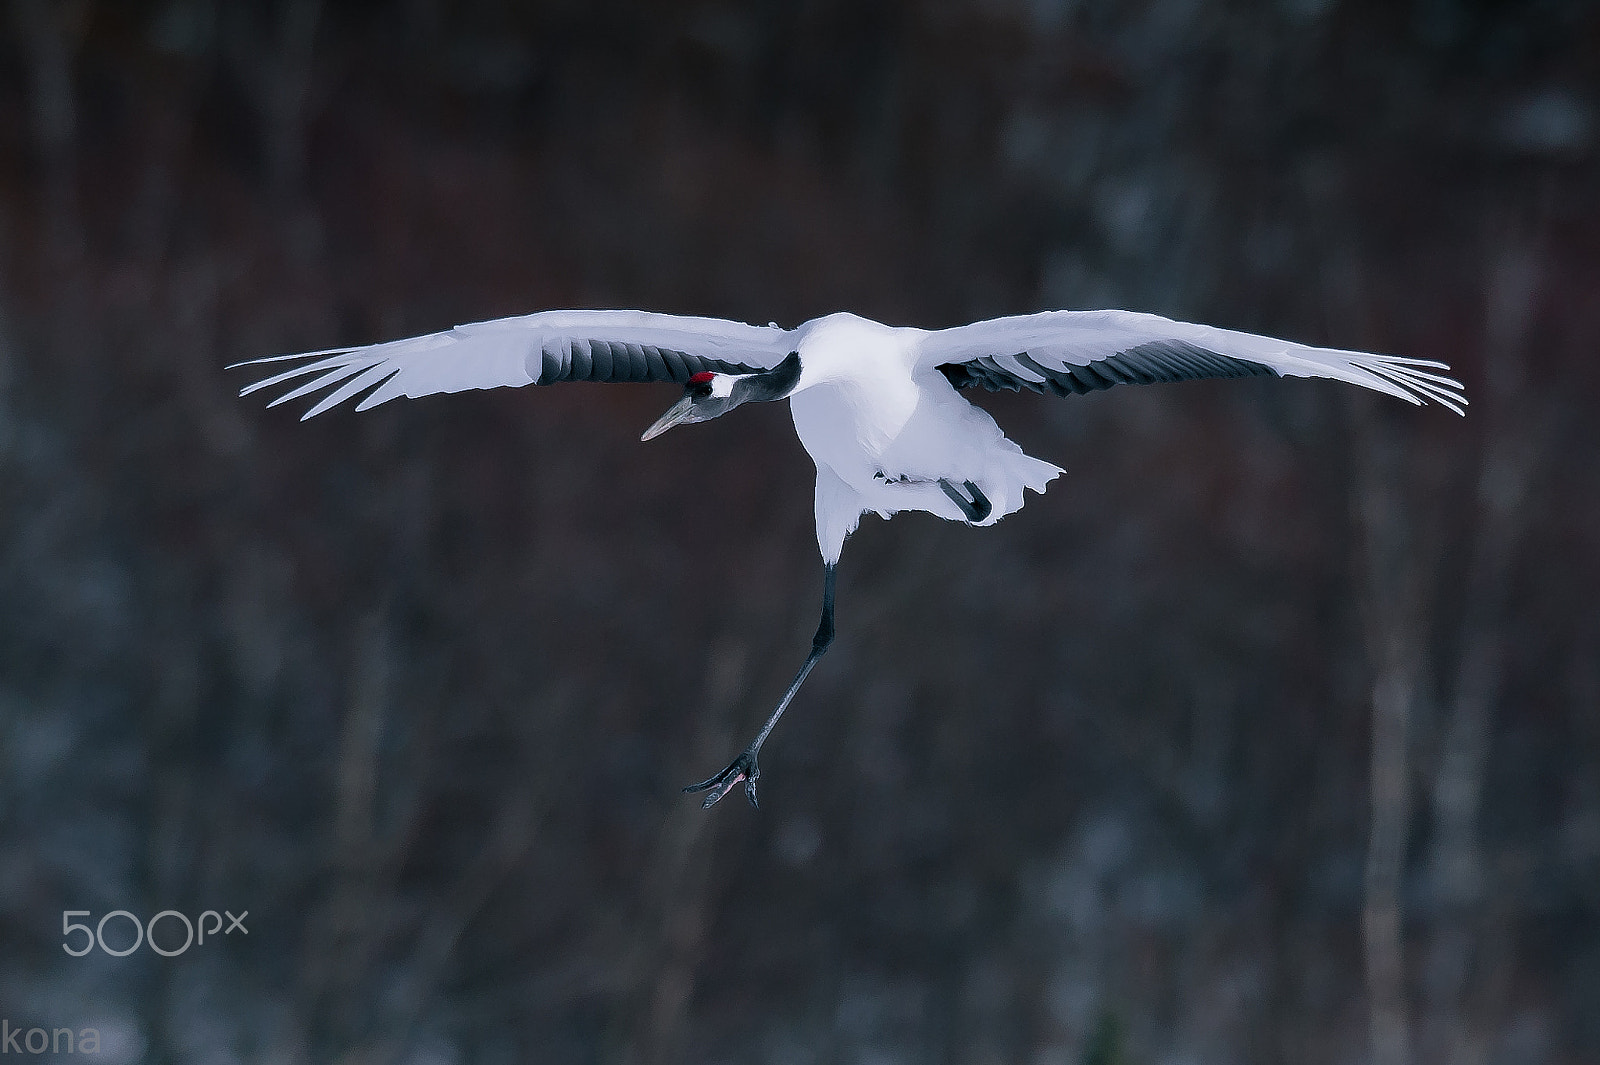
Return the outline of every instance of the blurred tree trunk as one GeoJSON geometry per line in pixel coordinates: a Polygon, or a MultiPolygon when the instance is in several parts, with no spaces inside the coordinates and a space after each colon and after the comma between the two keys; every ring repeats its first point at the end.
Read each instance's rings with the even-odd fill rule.
{"type": "MultiPolygon", "coordinates": [[[[1419,691],[1426,667],[1425,614],[1428,581],[1407,486],[1414,448],[1379,400],[1369,395],[1352,395],[1346,400],[1352,415],[1352,508],[1358,535],[1360,619],[1367,640],[1370,676],[1369,825],[1363,884],[1362,942],[1367,1001],[1369,1055],[1373,1065],[1407,1065],[1413,1055],[1404,943],[1403,889],[1407,846],[1412,827],[1412,748],[1419,691]]],[[[1334,220],[1353,216],[1340,175],[1306,172],[1302,180],[1325,254],[1319,281],[1331,318],[1362,323],[1371,304],[1352,230],[1330,228],[1334,220]]]]}
{"type": "Polygon", "coordinates": [[[369,973],[378,929],[385,923],[378,881],[384,855],[376,821],[379,749],[391,698],[392,657],[386,612],[378,609],[366,619],[353,656],[350,698],[336,764],[334,825],[328,862],[334,885],[319,920],[310,921],[312,935],[305,972],[306,1014],[312,1033],[312,1045],[352,1046],[364,1029],[359,992],[369,973]]]}
{"type": "Polygon", "coordinates": [[[1410,737],[1423,661],[1421,633],[1422,575],[1403,488],[1407,450],[1395,429],[1376,416],[1368,400],[1355,403],[1358,412],[1357,471],[1354,502],[1363,539],[1364,563],[1363,613],[1372,659],[1370,778],[1370,824],[1366,859],[1363,941],[1368,997],[1371,1059],[1375,1065],[1405,1065],[1411,1056],[1403,942],[1402,891],[1406,846],[1411,824],[1410,737]]]}
{"type": "MultiPolygon", "coordinates": [[[[639,893],[641,935],[620,966],[622,989],[616,1061],[623,1065],[662,1065],[682,1059],[685,1025],[720,885],[713,875],[716,863],[711,847],[719,823],[685,795],[668,815],[639,893]]],[[[733,737],[729,720],[748,684],[747,648],[737,637],[726,637],[713,646],[707,657],[706,697],[694,746],[696,764],[713,764],[726,757],[733,737]]],[[[729,798],[743,801],[742,790],[729,798]]]]}
{"type": "Polygon", "coordinates": [[[322,0],[281,0],[273,14],[270,27],[259,27],[251,14],[235,11],[231,22],[230,57],[262,124],[262,143],[267,172],[274,191],[287,199],[299,195],[305,174],[307,127],[311,111],[312,59],[323,12],[322,0]],[[263,48],[262,37],[271,42],[263,48]]]}
{"type": "Polygon", "coordinates": [[[41,163],[40,188],[46,231],[46,251],[51,269],[64,273],[76,265],[83,253],[83,233],[77,193],[76,153],[77,117],[72,69],[87,27],[89,6],[85,0],[12,0],[12,20],[23,43],[34,136],[41,163]]]}
{"type": "Polygon", "coordinates": [[[1439,917],[1429,946],[1430,998],[1446,1061],[1468,1065],[1487,1061],[1492,1048],[1487,1038],[1504,996],[1496,989],[1507,966],[1504,938],[1494,935],[1478,823],[1493,714],[1503,691],[1507,634],[1503,623],[1508,607],[1510,579],[1526,524],[1525,499],[1543,453],[1539,435],[1522,403],[1522,351],[1540,275],[1539,263],[1530,249],[1512,247],[1491,264],[1487,281],[1486,338],[1487,390],[1475,410],[1489,421],[1476,490],[1476,525],[1462,619],[1460,651],[1441,749],[1430,790],[1433,826],[1428,875],[1439,917]]]}

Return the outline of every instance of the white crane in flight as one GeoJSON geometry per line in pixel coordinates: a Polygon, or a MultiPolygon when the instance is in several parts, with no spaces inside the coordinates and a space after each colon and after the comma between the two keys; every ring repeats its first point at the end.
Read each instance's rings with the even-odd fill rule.
{"type": "Polygon", "coordinates": [[[1144,384],[1210,377],[1287,376],[1335,378],[1419,404],[1431,399],[1461,415],[1467,400],[1441,362],[1317,347],[1128,311],[1047,311],[938,330],[890,327],[844,312],[817,318],[791,330],[716,319],[619,310],[563,310],[476,323],[416,338],[256,360],[241,365],[287,362],[291,366],[243,389],[241,395],[306,378],[270,405],[333,388],[302,416],[308,418],[363,394],[357,411],[403,396],[569,381],[622,382],[673,381],[685,387],[682,397],[641,436],[646,442],[676,425],[711,420],[746,402],[788,399],[797,435],[816,464],[815,511],[817,538],[825,569],[822,614],[808,657],[754,739],[723,771],[684,790],[705,791],[708,808],[741,783],[755,805],[759,749],[834,636],[835,571],[844,544],[863,514],[918,510],[973,525],[988,526],[1023,507],[1025,489],[1041,493],[1061,468],[1024,454],[984,411],[964,399],[958,390],[972,385],[1066,396],[1128,383],[1144,384]]]}

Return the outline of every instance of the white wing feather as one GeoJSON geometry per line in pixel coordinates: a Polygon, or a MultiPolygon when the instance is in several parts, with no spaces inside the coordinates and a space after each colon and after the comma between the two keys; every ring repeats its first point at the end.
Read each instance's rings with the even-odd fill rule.
{"type": "Polygon", "coordinates": [[[540,383],[547,352],[566,352],[574,342],[681,353],[699,358],[763,369],[777,365],[792,348],[787,343],[788,332],[776,326],[754,326],[722,319],[680,316],[638,311],[560,310],[462,325],[444,332],[370,345],[248,360],[236,366],[291,362],[299,364],[243,388],[241,396],[306,377],[310,379],[271,401],[269,407],[338,384],[302,416],[303,421],[372,388],[356,407],[360,411],[395,398],[540,383]]]}
{"type": "Polygon", "coordinates": [[[1027,380],[1039,378],[1011,357],[1024,352],[1039,365],[1054,369],[1087,365],[1150,343],[1181,341],[1216,354],[1263,364],[1283,376],[1333,378],[1392,395],[1417,405],[1431,399],[1460,414],[1467,403],[1460,382],[1436,372],[1450,367],[1437,361],[1310,346],[1260,335],[1171,320],[1152,314],[1116,310],[1054,311],[1000,318],[932,332],[923,341],[918,361],[924,368],[988,357],[1027,380]]]}

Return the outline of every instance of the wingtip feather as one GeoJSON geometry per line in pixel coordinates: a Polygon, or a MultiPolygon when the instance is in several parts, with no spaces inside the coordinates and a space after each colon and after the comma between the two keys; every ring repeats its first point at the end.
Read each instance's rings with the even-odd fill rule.
{"type": "Polygon", "coordinates": [[[248,366],[302,359],[313,359],[326,356],[348,354],[356,350],[356,347],[340,347],[331,349],[287,354],[280,354],[244,360],[226,365],[224,370],[232,370],[248,366]]]}
{"type": "Polygon", "coordinates": [[[1406,397],[1418,404],[1433,401],[1463,417],[1468,403],[1463,386],[1455,379],[1418,368],[1424,365],[1441,369],[1449,369],[1448,365],[1429,360],[1420,360],[1394,356],[1375,356],[1357,363],[1366,372],[1380,377],[1404,391],[1406,397]]]}

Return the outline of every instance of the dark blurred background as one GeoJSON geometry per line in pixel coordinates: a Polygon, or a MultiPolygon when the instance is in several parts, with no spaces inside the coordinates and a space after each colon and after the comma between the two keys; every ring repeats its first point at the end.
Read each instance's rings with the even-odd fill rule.
{"type": "Polygon", "coordinates": [[[0,1014],[12,1028],[97,1027],[104,1062],[1170,1064],[1248,1062],[1578,1063],[1600,1061],[1600,372],[1600,15],[1593,4],[1496,0],[1132,0],[378,2],[6,0],[0,26],[0,1014]],[[1326,381],[1212,381],[1056,399],[977,396],[1025,448],[1069,471],[1020,515],[982,532],[915,515],[861,529],[841,567],[839,639],[764,752],[761,812],[735,797],[707,813],[677,788],[724,766],[768,710],[806,649],[820,594],[808,462],[782,409],[754,409],[641,446],[637,434],[678,395],[670,386],[571,386],[428,398],[314,419],[237,396],[240,358],[430,332],[463,321],[565,306],[634,307],[791,324],[836,309],[928,328],[1043,308],[1119,306],[1310,341],[1447,360],[1473,399],[1465,420],[1326,381]],[[176,955],[65,955],[62,912],[248,910],[247,928],[176,955]]]}

